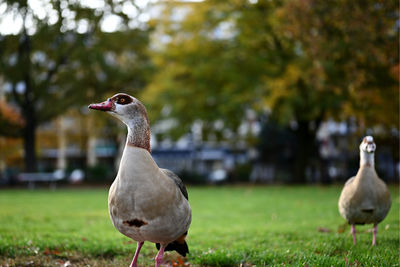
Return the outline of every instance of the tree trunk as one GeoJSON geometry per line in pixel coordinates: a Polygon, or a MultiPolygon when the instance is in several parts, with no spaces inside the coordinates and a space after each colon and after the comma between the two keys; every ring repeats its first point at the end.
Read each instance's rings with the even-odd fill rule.
{"type": "Polygon", "coordinates": [[[57,123],[58,137],[58,143],[57,164],[57,169],[61,170],[65,170],[67,167],[67,140],[66,129],[65,120],[62,116],[58,119],[57,123]]]}
{"type": "MultiPolygon", "coordinates": [[[[25,90],[23,98],[23,110],[25,122],[25,129],[23,130],[24,138],[25,160],[25,167],[26,171],[31,172],[37,171],[36,143],[36,131],[38,123],[37,122],[37,115],[34,102],[34,97],[33,86],[31,77],[31,65],[32,43],[31,37],[27,33],[24,27],[24,40],[21,45],[21,56],[25,71],[23,77],[25,84],[25,90]]],[[[23,21],[25,22],[26,16],[23,21]]]]}
{"type": "Polygon", "coordinates": [[[93,131],[94,127],[94,121],[93,115],[89,114],[86,118],[87,131],[88,135],[87,150],[87,166],[89,167],[93,167],[97,165],[98,161],[96,153],[97,139],[96,133],[97,132],[93,131]]]}
{"type": "MultiPolygon", "coordinates": [[[[35,145],[36,143],[35,136],[37,125],[37,118],[34,105],[34,96],[31,78],[31,56],[32,50],[31,37],[27,33],[26,28],[24,27],[18,49],[18,55],[21,72],[21,78],[23,79],[25,87],[22,98],[20,98],[20,92],[17,92],[16,87],[13,88],[13,94],[18,101],[22,109],[23,116],[25,121],[25,125],[23,129],[24,149],[24,155],[25,171],[29,172],[33,172],[37,171],[37,163],[35,145]]],[[[24,26],[27,13],[24,17],[24,26]]]]}
{"type": "Polygon", "coordinates": [[[300,121],[298,127],[298,128],[295,132],[297,139],[295,162],[294,171],[292,182],[298,184],[307,182],[307,177],[306,173],[307,169],[310,165],[310,162],[318,156],[318,147],[316,143],[316,129],[310,129],[310,122],[306,121],[300,121]]]}
{"type": "Polygon", "coordinates": [[[36,142],[36,137],[35,135],[37,126],[36,124],[34,112],[32,107],[31,112],[27,111],[25,113],[25,126],[23,130],[24,146],[24,155],[25,171],[29,172],[33,172],[37,171],[37,162],[35,146],[36,142]]]}

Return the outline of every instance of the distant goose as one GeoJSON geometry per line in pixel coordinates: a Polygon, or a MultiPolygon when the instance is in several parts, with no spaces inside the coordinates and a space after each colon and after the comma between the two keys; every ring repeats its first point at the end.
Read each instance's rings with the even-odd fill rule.
{"type": "Polygon", "coordinates": [[[126,94],[119,93],[99,104],[91,104],[88,108],[104,111],[116,117],[128,126],[127,142],[125,146],[117,176],[110,188],[108,202],[110,216],[115,227],[123,234],[138,242],[137,248],[130,267],[136,267],[139,253],[144,241],[154,242],[159,251],[155,259],[155,266],[160,266],[162,262],[164,251],[175,250],[184,257],[189,251],[185,240],[191,221],[191,210],[186,189],[179,177],[169,170],[159,168],[153,159],[150,152],[150,127],[145,107],[139,100],[126,94]]]}
{"type": "Polygon", "coordinates": [[[366,136],[360,145],[360,167],[357,174],[347,181],[341,193],[338,204],[340,213],[348,222],[352,227],[351,231],[353,238],[353,243],[356,244],[356,237],[355,224],[374,224],[372,245],[376,245],[377,225],[385,218],[389,211],[391,206],[391,199],[389,191],[386,185],[377,175],[374,165],[374,153],[376,146],[372,136],[366,136]]]}

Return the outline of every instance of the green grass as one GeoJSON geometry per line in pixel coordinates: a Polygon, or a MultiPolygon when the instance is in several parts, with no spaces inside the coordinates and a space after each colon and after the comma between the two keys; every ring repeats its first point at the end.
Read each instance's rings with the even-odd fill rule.
{"type": "MultiPolygon", "coordinates": [[[[376,248],[371,246],[372,234],[369,230],[371,225],[357,227],[357,245],[353,246],[349,228],[344,223],[337,210],[337,201],[342,187],[287,187],[283,186],[261,187],[245,187],[188,187],[189,197],[193,212],[193,219],[188,238],[190,254],[184,261],[192,266],[371,266],[399,266],[399,214],[400,200],[397,186],[391,188],[393,204],[389,215],[379,226],[376,248]]],[[[68,261],[74,266],[128,266],[135,250],[136,244],[115,230],[108,216],[107,205],[107,189],[66,189],[57,191],[39,190],[34,191],[20,190],[0,190],[0,266],[62,266],[68,261]]],[[[152,266],[156,250],[154,244],[146,242],[138,261],[140,266],[152,266]]],[[[167,259],[170,263],[177,261],[176,253],[168,253],[167,259]]]]}

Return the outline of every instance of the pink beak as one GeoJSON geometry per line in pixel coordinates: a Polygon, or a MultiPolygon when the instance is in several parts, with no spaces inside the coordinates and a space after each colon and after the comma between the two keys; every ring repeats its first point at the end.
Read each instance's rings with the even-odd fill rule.
{"type": "Polygon", "coordinates": [[[88,108],[102,111],[111,111],[113,107],[112,102],[109,100],[99,103],[95,104],[90,104],[88,107],[88,108]]]}

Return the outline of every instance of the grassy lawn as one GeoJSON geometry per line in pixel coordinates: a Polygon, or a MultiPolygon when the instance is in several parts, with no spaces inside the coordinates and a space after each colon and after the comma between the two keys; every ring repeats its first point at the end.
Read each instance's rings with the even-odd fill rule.
{"type": "MultiPolygon", "coordinates": [[[[188,187],[189,198],[193,211],[193,219],[188,238],[190,253],[184,261],[189,266],[399,266],[400,237],[399,220],[400,197],[397,186],[391,188],[393,204],[388,217],[379,225],[377,247],[371,247],[372,236],[371,225],[358,227],[357,245],[353,246],[349,228],[336,210],[341,187],[287,187],[283,186],[261,187],[246,187],[188,187]]],[[[34,191],[20,190],[0,190],[0,266],[128,266],[137,245],[114,229],[108,216],[107,205],[107,189],[62,189],[54,192],[43,189],[34,191]]],[[[153,243],[145,243],[139,261],[139,266],[152,266],[156,250],[153,243]]],[[[175,253],[168,253],[167,259],[169,263],[182,262],[175,253]]]]}

